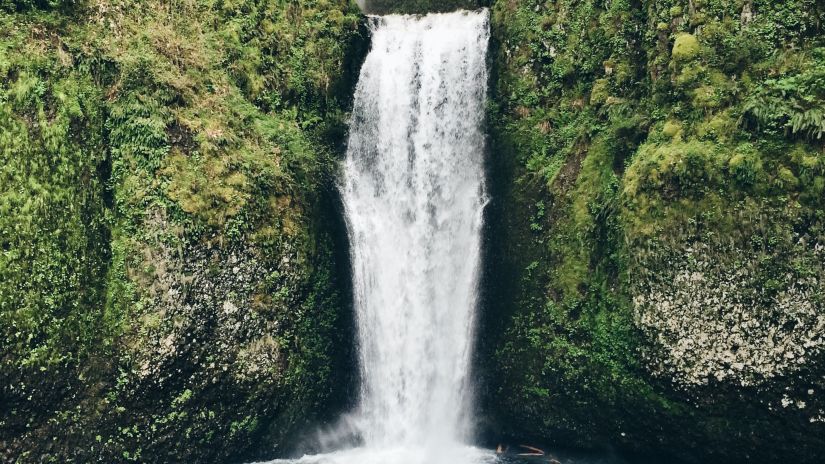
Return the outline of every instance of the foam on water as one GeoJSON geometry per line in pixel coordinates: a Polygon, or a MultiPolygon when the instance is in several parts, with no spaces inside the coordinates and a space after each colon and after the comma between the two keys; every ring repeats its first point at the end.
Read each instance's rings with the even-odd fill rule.
{"type": "Polygon", "coordinates": [[[494,464],[497,460],[496,455],[491,451],[465,446],[453,446],[442,450],[429,450],[421,448],[394,447],[380,448],[354,448],[317,455],[309,455],[296,459],[271,461],[266,464],[432,464],[436,463],[449,464],[466,462],[476,464],[494,464]]]}

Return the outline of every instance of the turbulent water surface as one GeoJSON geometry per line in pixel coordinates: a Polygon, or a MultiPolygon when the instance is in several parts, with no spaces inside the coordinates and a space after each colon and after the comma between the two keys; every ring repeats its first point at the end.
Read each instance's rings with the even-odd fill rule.
{"type": "Polygon", "coordinates": [[[372,47],[363,66],[356,91],[342,190],[351,244],[361,372],[360,405],[342,421],[342,429],[325,437],[340,448],[342,435],[351,439],[350,448],[299,459],[307,463],[431,463],[492,462],[493,454],[467,446],[472,433],[469,374],[479,269],[482,211],[486,200],[483,182],[484,135],[482,131],[487,81],[488,14],[487,10],[418,16],[393,16],[371,17],[372,47]]]}

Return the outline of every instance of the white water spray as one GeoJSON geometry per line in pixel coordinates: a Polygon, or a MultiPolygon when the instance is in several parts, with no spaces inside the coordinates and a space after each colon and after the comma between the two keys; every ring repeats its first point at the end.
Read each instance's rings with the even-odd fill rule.
{"type": "Polygon", "coordinates": [[[455,463],[485,461],[484,453],[464,447],[471,434],[469,375],[479,272],[482,215],[485,199],[483,180],[484,120],[487,79],[486,54],[489,32],[487,10],[422,16],[387,16],[371,18],[372,48],[362,68],[356,91],[342,190],[350,238],[361,371],[360,404],[347,421],[363,444],[357,449],[301,459],[305,462],[390,463],[409,464],[443,462],[455,463]]]}

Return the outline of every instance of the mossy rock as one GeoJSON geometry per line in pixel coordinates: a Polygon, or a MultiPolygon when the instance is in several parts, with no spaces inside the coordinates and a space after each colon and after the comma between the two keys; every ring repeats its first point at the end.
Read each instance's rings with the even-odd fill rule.
{"type": "Polygon", "coordinates": [[[677,36],[672,50],[672,56],[675,62],[686,62],[695,58],[700,53],[700,46],[698,40],[694,35],[687,33],[682,33],[677,36]]]}

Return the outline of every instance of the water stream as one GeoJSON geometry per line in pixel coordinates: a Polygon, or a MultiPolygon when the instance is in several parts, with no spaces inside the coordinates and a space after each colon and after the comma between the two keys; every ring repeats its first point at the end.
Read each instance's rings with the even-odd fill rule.
{"type": "Polygon", "coordinates": [[[362,67],[356,91],[341,189],[351,245],[361,382],[359,406],[342,421],[341,429],[329,435],[352,437],[352,447],[298,460],[303,463],[400,464],[492,462],[494,454],[467,446],[472,437],[470,366],[479,277],[482,213],[486,200],[483,180],[484,140],[483,128],[487,81],[486,53],[489,36],[488,10],[419,16],[371,16],[372,47],[362,67]]]}
{"type": "Polygon", "coordinates": [[[357,89],[344,177],[343,194],[351,243],[362,383],[360,408],[353,418],[366,447],[446,445],[467,440],[470,432],[468,375],[479,269],[482,210],[484,205],[483,170],[484,136],[482,130],[487,80],[486,59],[488,24],[486,11],[423,16],[390,16],[373,18],[372,50],[363,65],[357,89]]]}

